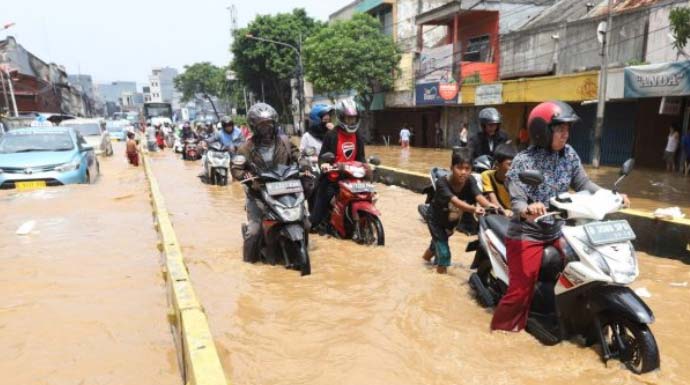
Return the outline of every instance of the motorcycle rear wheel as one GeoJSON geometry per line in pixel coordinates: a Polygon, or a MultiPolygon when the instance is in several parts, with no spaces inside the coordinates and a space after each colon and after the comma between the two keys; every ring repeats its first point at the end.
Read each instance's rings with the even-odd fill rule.
{"type": "Polygon", "coordinates": [[[366,213],[360,212],[360,224],[361,240],[363,244],[368,245],[376,244],[382,247],[385,243],[385,235],[382,223],[378,217],[370,213],[366,213]]]}
{"type": "Polygon", "coordinates": [[[648,325],[634,322],[624,318],[614,316],[607,321],[602,326],[602,331],[606,344],[613,355],[618,357],[625,366],[634,373],[641,374],[652,371],[660,367],[660,362],[658,346],[654,337],[648,325]]]}

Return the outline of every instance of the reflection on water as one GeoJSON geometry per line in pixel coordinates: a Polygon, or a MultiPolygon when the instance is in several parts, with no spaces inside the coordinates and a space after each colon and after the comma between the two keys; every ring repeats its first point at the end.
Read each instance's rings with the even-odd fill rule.
{"type": "MultiPolygon", "coordinates": [[[[160,274],[159,261],[143,172],[128,168],[123,157],[101,160],[101,168],[104,175],[94,186],[74,185],[23,193],[0,191],[0,266],[0,358],[0,370],[3,384],[96,384],[103,385],[180,384],[174,346],[166,318],[167,309],[165,292],[160,274]],[[27,236],[15,236],[16,228],[30,220],[37,221],[33,231],[27,236]]],[[[123,154],[124,148],[118,148],[115,154],[123,154]]]]}
{"type": "Polygon", "coordinates": [[[378,185],[387,243],[386,247],[367,247],[344,241],[314,236],[310,247],[313,275],[304,278],[279,266],[254,265],[242,263],[240,225],[245,219],[243,210],[244,196],[240,186],[214,187],[202,184],[196,176],[200,168],[200,162],[184,162],[168,154],[156,154],[154,166],[187,260],[194,285],[209,316],[210,324],[227,374],[236,384],[494,384],[594,383],[599,384],[685,384],[690,376],[690,358],[687,354],[690,337],[686,327],[690,309],[685,305],[690,299],[690,287],[670,285],[690,281],[690,268],[680,262],[641,255],[641,276],[635,287],[646,287],[653,295],[647,301],[656,314],[656,322],[652,327],[661,348],[662,371],[639,377],[633,375],[614,362],[605,367],[594,350],[569,343],[547,348],[525,333],[507,335],[489,332],[490,313],[480,308],[472,298],[467,283],[472,256],[462,251],[470,239],[458,234],[452,238],[453,265],[448,276],[439,276],[420,262],[429,240],[427,229],[417,218],[416,207],[423,197],[398,187],[378,185]]]}
{"type": "MultiPolygon", "coordinates": [[[[648,211],[653,211],[658,208],[664,207],[679,206],[686,216],[690,217],[690,177],[684,177],[679,174],[672,174],[657,170],[635,169],[620,186],[620,190],[630,196],[633,208],[648,211]]],[[[379,155],[383,165],[399,168],[427,174],[432,166],[450,167],[451,150],[418,148],[402,149],[398,147],[367,146],[367,155],[379,155]]],[[[588,166],[587,170],[592,180],[606,188],[612,188],[613,184],[618,177],[619,168],[613,167],[603,167],[597,170],[588,166]]]]}

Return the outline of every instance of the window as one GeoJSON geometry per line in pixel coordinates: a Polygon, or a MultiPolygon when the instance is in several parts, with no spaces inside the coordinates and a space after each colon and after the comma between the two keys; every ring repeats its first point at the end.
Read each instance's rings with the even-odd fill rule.
{"type": "Polygon", "coordinates": [[[491,50],[490,39],[490,35],[484,35],[478,37],[470,38],[464,53],[463,54],[463,61],[480,62],[493,62],[493,53],[491,50]]]}

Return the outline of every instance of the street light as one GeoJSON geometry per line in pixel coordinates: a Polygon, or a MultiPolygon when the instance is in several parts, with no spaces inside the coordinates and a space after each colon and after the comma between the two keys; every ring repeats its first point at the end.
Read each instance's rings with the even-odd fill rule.
{"type": "Polygon", "coordinates": [[[246,38],[288,47],[295,51],[297,55],[298,61],[298,94],[299,112],[300,120],[298,124],[300,135],[302,132],[302,124],[304,120],[304,107],[303,94],[304,90],[303,79],[303,68],[301,50],[301,33],[299,40],[299,46],[297,47],[287,43],[265,38],[255,36],[251,34],[246,34],[245,36],[246,38]]]}

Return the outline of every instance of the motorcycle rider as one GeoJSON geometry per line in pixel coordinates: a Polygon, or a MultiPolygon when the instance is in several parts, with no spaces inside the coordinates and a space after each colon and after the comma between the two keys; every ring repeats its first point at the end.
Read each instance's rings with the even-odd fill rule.
{"type": "Polygon", "coordinates": [[[451,254],[448,241],[464,214],[484,215],[484,207],[494,207],[482,194],[472,179],[471,175],[471,157],[469,149],[463,148],[452,152],[451,161],[451,173],[446,177],[442,177],[437,180],[437,186],[430,207],[430,212],[427,216],[427,225],[432,238],[431,243],[423,255],[423,259],[429,263],[435,255],[438,274],[445,274],[451,261],[451,254]]]}
{"type": "Polygon", "coordinates": [[[309,127],[307,132],[302,137],[300,143],[300,151],[304,152],[306,148],[311,147],[315,148],[316,155],[320,153],[325,134],[335,126],[331,122],[334,109],[332,106],[325,104],[316,104],[311,110],[309,118],[309,127]]]}
{"type": "Polygon", "coordinates": [[[231,154],[235,153],[239,147],[243,144],[245,140],[240,131],[241,130],[235,128],[233,120],[228,116],[223,116],[220,122],[222,128],[214,133],[206,140],[209,147],[215,143],[220,143],[223,149],[228,148],[231,154]]]}
{"type": "MultiPolygon", "coordinates": [[[[595,192],[601,188],[590,181],[576,152],[567,142],[572,125],[579,121],[579,117],[569,105],[560,101],[549,101],[537,105],[531,112],[528,119],[528,128],[532,145],[515,157],[505,179],[511,198],[512,209],[514,213],[505,242],[509,272],[509,284],[506,294],[502,298],[494,313],[491,325],[491,330],[520,331],[528,324],[528,317],[535,285],[538,279],[543,251],[546,246],[552,245],[560,250],[561,229],[564,222],[551,216],[537,223],[535,219],[547,213],[546,205],[551,198],[569,190],[595,192]],[[530,187],[519,180],[519,173],[528,170],[541,170],[545,181],[538,187],[530,187]]],[[[628,197],[622,194],[624,204],[629,205],[628,197]]]]}
{"type": "Polygon", "coordinates": [[[187,140],[194,140],[198,139],[198,135],[192,130],[190,123],[187,121],[183,124],[180,136],[181,143],[182,142],[183,143],[187,140]]]}
{"type": "MultiPolygon", "coordinates": [[[[245,156],[246,164],[240,169],[234,163],[231,169],[232,177],[239,180],[245,180],[251,178],[254,174],[263,170],[273,168],[280,164],[289,165],[298,161],[298,151],[285,135],[279,133],[277,125],[278,114],[270,105],[263,103],[257,103],[250,108],[247,114],[247,119],[252,135],[238,150],[237,155],[245,156]]],[[[243,258],[245,262],[257,262],[261,236],[261,224],[262,212],[257,203],[257,190],[254,186],[245,184],[247,221],[248,221],[246,232],[244,235],[243,258]]]]}
{"type": "Polygon", "coordinates": [[[481,130],[470,139],[469,146],[472,150],[472,155],[473,159],[483,155],[488,155],[493,157],[495,149],[501,144],[509,140],[506,133],[501,130],[502,119],[500,113],[494,108],[490,107],[482,109],[479,113],[478,118],[481,130]]]}
{"type": "MultiPolygon", "coordinates": [[[[335,154],[335,163],[354,161],[365,162],[365,149],[363,140],[357,132],[360,124],[360,115],[356,103],[351,99],[345,99],[336,105],[336,114],[338,121],[336,128],[327,132],[324,138],[319,157],[326,153],[335,154]]],[[[314,230],[322,225],[328,214],[331,201],[338,191],[338,183],[327,178],[325,173],[330,169],[331,165],[326,163],[320,163],[322,175],[317,188],[314,208],[309,219],[314,230]]]]}

